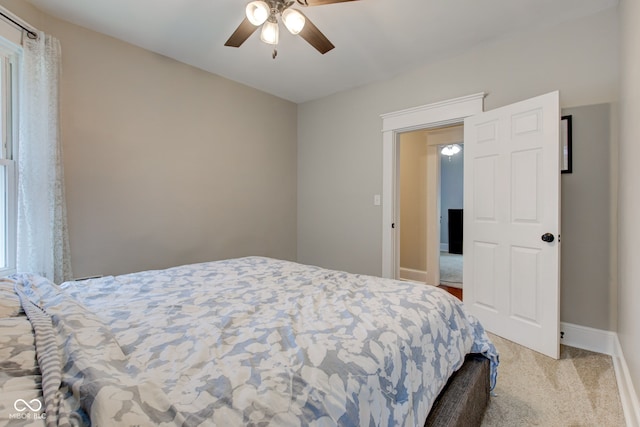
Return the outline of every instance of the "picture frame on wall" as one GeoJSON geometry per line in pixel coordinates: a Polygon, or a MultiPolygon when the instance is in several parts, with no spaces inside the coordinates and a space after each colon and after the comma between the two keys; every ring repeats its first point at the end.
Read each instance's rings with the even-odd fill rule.
{"type": "Polygon", "coordinates": [[[561,116],[561,142],[560,146],[561,154],[560,152],[561,166],[561,173],[572,173],[572,115],[561,116]]]}

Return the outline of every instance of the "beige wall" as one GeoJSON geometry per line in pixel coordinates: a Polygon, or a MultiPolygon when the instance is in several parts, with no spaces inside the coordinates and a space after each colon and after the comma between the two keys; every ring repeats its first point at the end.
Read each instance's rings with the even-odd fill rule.
{"type": "Polygon", "coordinates": [[[296,105],[289,102],[114,39],[44,15],[22,1],[1,0],[0,4],[61,41],[63,56],[61,95],[61,126],[73,271],[75,275],[115,274],[246,255],[265,255],[289,259],[296,258],[296,105]]]}
{"type": "Polygon", "coordinates": [[[619,156],[619,243],[618,247],[619,261],[618,336],[625,355],[636,392],[640,392],[640,326],[640,251],[639,247],[640,237],[640,170],[638,163],[640,156],[640,57],[640,2],[633,0],[620,0],[621,42],[620,137],[619,156]]]}
{"type": "Polygon", "coordinates": [[[427,133],[422,131],[404,133],[400,135],[400,235],[400,267],[423,272],[427,271],[427,133]]]}
{"type": "MultiPolygon", "coordinates": [[[[618,19],[616,10],[610,10],[555,27],[540,29],[490,43],[471,51],[411,71],[390,80],[299,105],[298,115],[298,261],[360,273],[380,275],[382,259],[382,227],[381,208],[372,204],[372,196],[382,192],[382,155],[381,114],[479,92],[486,92],[485,109],[491,109],[555,90],[561,90],[561,107],[567,107],[615,102],[618,96],[618,19]]],[[[562,310],[562,321],[576,321],[596,328],[609,329],[611,316],[609,303],[605,300],[594,302],[595,306],[576,306],[574,311],[562,310]],[[598,313],[593,319],[589,313],[596,309],[598,313]]],[[[586,285],[562,294],[567,299],[592,290],[586,285]]],[[[597,291],[614,284],[596,283],[597,291]]],[[[579,192],[589,192],[589,187],[579,186],[579,192]]],[[[593,260],[580,259],[576,261],[582,265],[593,260]]],[[[588,234],[590,229],[579,229],[578,233],[588,234]]]]}

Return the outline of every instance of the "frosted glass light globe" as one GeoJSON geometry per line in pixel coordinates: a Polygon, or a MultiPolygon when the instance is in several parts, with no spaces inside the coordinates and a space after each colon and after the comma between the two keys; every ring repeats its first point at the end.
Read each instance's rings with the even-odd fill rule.
{"type": "Polygon", "coordinates": [[[279,40],[279,28],[277,22],[268,21],[262,26],[261,37],[262,41],[268,44],[277,45],[279,40]]]}
{"type": "Polygon", "coordinates": [[[263,1],[259,0],[250,2],[246,7],[246,14],[247,18],[253,25],[258,26],[264,23],[268,18],[270,13],[270,9],[267,3],[263,1]]]}
{"type": "Polygon", "coordinates": [[[304,27],[306,21],[304,16],[298,11],[294,9],[286,9],[282,14],[282,18],[285,25],[290,32],[290,33],[295,35],[300,33],[300,32],[304,27]]]}

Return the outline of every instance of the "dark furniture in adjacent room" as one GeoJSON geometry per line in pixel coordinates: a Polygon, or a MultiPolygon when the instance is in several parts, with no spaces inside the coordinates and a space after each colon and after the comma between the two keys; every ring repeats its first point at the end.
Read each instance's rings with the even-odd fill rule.
{"type": "Polygon", "coordinates": [[[449,228],[448,232],[449,244],[449,253],[456,254],[463,254],[463,209],[448,209],[448,222],[449,228]]]}

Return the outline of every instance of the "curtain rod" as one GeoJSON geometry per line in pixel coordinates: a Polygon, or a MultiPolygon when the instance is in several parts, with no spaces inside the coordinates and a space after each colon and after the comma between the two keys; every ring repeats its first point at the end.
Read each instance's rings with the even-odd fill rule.
{"type": "Polygon", "coordinates": [[[6,19],[26,32],[29,38],[34,40],[38,38],[38,37],[37,33],[18,22],[11,17],[4,13],[0,11],[0,16],[4,17],[6,19]]]}

